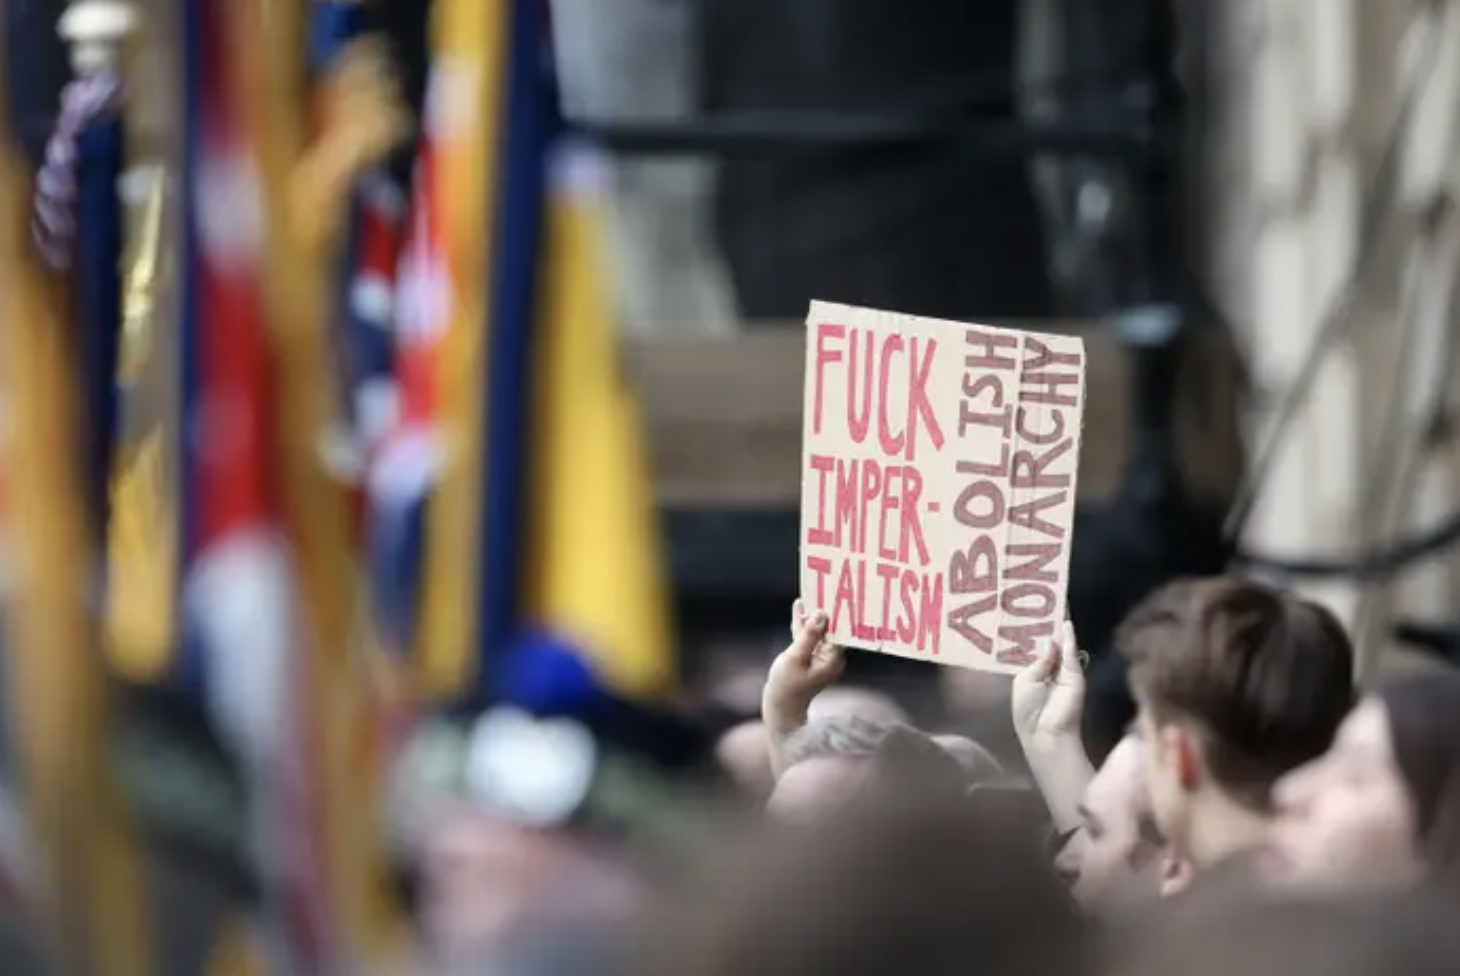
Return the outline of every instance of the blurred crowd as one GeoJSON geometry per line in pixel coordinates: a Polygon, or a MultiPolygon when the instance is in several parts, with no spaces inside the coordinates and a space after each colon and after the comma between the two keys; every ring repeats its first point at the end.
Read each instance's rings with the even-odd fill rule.
{"type": "Polygon", "coordinates": [[[1070,627],[1013,681],[985,676],[981,722],[1007,721],[1015,735],[983,742],[936,727],[919,729],[891,696],[839,683],[848,652],[824,641],[825,616],[797,604],[789,643],[766,673],[759,717],[702,728],[692,747],[684,725],[632,744],[645,715],[626,706],[543,720],[518,712],[480,716],[463,757],[466,802],[440,804],[416,820],[423,963],[455,972],[558,974],[1013,974],[1441,974],[1460,959],[1460,932],[1452,922],[1460,893],[1460,677],[1447,671],[1406,677],[1355,694],[1350,638],[1328,609],[1285,591],[1235,577],[1175,581],[1152,595],[1125,620],[1116,644],[1128,666],[1138,717],[1106,757],[1093,763],[1080,734],[1087,659],[1070,627]],[[635,773],[587,775],[586,754],[613,754],[635,773]]]}
{"type": "MultiPolygon", "coordinates": [[[[412,923],[399,955],[379,959],[376,972],[530,976],[866,976],[986,973],[992,976],[1288,976],[1425,976],[1452,973],[1460,949],[1460,675],[1445,670],[1388,680],[1355,694],[1350,639],[1330,610],[1290,592],[1233,576],[1175,581],[1152,594],[1126,618],[1115,644],[1128,669],[1138,716],[1105,756],[1093,759],[1080,732],[1088,659],[1070,625],[1015,677],[947,671],[962,690],[940,724],[920,728],[893,696],[843,681],[850,652],[826,641],[826,615],[796,603],[788,641],[763,676],[759,714],[742,714],[727,702],[654,708],[614,695],[572,649],[538,646],[514,659],[500,700],[489,707],[424,719],[402,752],[389,829],[412,923]],[[950,730],[989,729],[983,740],[950,730]]],[[[7,972],[52,972],[31,930],[12,915],[0,941],[7,972]]]]}

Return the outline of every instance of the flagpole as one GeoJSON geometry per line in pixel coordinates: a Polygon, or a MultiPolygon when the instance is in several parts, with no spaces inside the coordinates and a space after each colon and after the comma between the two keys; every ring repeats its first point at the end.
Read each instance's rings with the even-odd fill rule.
{"type": "Polygon", "coordinates": [[[95,749],[102,695],[83,594],[87,573],[84,509],[74,453],[53,448],[72,442],[77,414],[68,346],[54,297],[32,265],[26,231],[28,178],[8,143],[0,160],[0,267],[5,268],[4,313],[0,320],[0,359],[10,411],[11,494],[16,525],[17,579],[9,612],[9,663],[13,684],[10,720],[23,775],[31,835],[38,868],[26,889],[51,928],[50,934],[77,972],[95,972],[85,918],[95,913],[85,879],[89,871],[85,840],[95,834],[83,820],[96,815],[92,794],[104,775],[95,749]]]}
{"type": "MultiPolygon", "coordinates": [[[[306,0],[309,56],[304,79],[311,89],[303,124],[310,140],[304,159],[292,172],[295,222],[289,228],[315,263],[313,282],[327,282],[321,312],[310,321],[315,343],[306,362],[318,378],[299,377],[304,389],[325,393],[306,420],[317,437],[331,427],[332,412],[357,392],[333,345],[345,339],[338,330],[360,312],[337,304],[352,302],[352,292],[335,280],[354,244],[352,230],[370,222],[360,211],[373,207],[365,186],[393,150],[408,139],[412,125],[408,110],[400,103],[397,80],[385,46],[367,31],[369,0],[306,0]],[[301,211],[312,219],[298,221],[301,211]]],[[[348,660],[334,664],[331,706],[336,709],[328,773],[332,784],[327,815],[336,855],[335,887],[342,929],[356,958],[391,961],[401,956],[408,940],[383,837],[374,819],[359,814],[377,802],[390,771],[388,746],[401,712],[386,708],[378,668],[380,658],[370,623],[369,587],[363,552],[359,547],[355,488],[320,453],[318,440],[310,440],[314,448],[298,460],[328,473],[336,510],[347,513],[347,535],[339,551],[347,552],[354,628],[348,660]]],[[[395,324],[392,306],[371,331],[395,324]]],[[[356,450],[367,450],[364,440],[355,442],[356,450]]]]}
{"type": "MultiPolygon", "coordinates": [[[[15,536],[18,577],[11,608],[10,665],[15,670],[11,722],[26,781],[31,832],[40,865],[31,890],[65,972],[143,975],[147,970],[138,896],[124,891],[125,821],[108,757],[107,684],[89,599],[98,554],[90,542],[78,432],[81,415],[72,342],[58,312],[58,297],[38,272],[29,240],[30,179],[8,138],[9,124],[0,98],[0,130],[8,135],[0,151],[0,339],[0,362],[13,425],[9,436],[15,524],[25,528],[15,536]]],[[[123,4],[78,4],[68,12],[82,48],[77,59],[107,63],[130,26],[123,4]]]]}
{"type": "Polygon", "coordinates": [[[330,926],[339,966],[355,962],[379,919],[372,895],[379,883],[374,819],[364,815],[374,801],[371,778],[365,774],[361,722],[367,717],[364,670],[357,652],[361,589],[358,566],[352,558],[346,499],[325,464],[322,448],[335,403],[326,328],[330,274],[325,252],[332,239],[298,211],[298,179],[310,150],[310,111],[303,25],[307,0],[229,0],[239,41],[260,55],[252,60],[251,88],[262,96],[248,109],[259,134],[259,159],[266,213],[268,309],[279,369],[279,444],[285,517],[303,593],[306,639],[303,668],[316,775],[320,781],[315,814],[324,825],[330,926]]]}

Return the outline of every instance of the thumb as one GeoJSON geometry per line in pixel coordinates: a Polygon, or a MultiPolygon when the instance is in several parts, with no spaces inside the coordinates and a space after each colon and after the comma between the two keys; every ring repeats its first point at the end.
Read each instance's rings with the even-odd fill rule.
{"type": "Polygon", "coordinates": [[[1076,675],[1083,675],[1083,671],[1077,639],[1072,623],[1066,620],[1061,626],[1056,642],[1059,648],[1059,668],[1062,673],[1076,675]]]}
{"type": "Polygon", "coordinates": [[[788,651],[794,659],[803,663],[809,663],[824,636],[827,624],[826,614],[818,610],[805,619],[788,651]]]}
{"type": "Polygon", "coordinates": [[[793,642],[799,636],[807,621],[807,615],[805,603],[801,598],[797,598],[793,603],[791,624],[790,629],[793,642]]]}

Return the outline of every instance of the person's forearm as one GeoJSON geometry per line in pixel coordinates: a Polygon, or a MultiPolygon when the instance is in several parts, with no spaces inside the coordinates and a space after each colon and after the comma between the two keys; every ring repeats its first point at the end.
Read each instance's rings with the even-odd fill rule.
{"type": "Polygon", "coordinates": [[[1020,742],[1032,776],[1049,810],[1055,829],[1062,833],[1080,827],[1082,819],[1079,811],[1085,791],[1095,772],[1078,734],[1051,739],[1045,738],[1020,742]]]}
{"type": "Polygon", "coordinates": [[[777,779],[785,770],[784,746],[787,739],[806,724],[809,719],[809,703],[777,701],[765,696],[762,700],[761,715],[769,743],[772,772],[777,779]]]}

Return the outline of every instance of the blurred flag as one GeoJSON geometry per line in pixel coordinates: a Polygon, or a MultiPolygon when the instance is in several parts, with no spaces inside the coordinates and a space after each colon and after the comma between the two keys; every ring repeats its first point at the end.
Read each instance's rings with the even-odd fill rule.
{"type": "MultiPolygon", "coordinates": [[[[119,364],[126,304],[138,298],[123,296],[124,208],[120,190],[126,153],[121,77],[109,66],[78,78],[64,88],[59,116],[38,174],[31,227],[37,251],[50,270],[66,280],[78,356],[76,380],[85,419],[80,441],[90,540],[115,563],[99,562],[98,598],[106,608],[105,645],[110,661],[129,677],[156,677],[171,638],[172,561],[167,558],[168,519],[160,468],[161,438],[150,437],[119,472],[116,464],[121,417],[119,364]],[[113,510],[120,510],[119,524],[112,525],[113,510]]],[[[156,180],[148,207],[145,249],[155,250],[160,229],[163,183],[156,180]]],[[[150,314],[150,294],[142,300],[150,314]]]]}
{"type": "Polygon", "coordinates": [[[534,0],[483,5],[467,0],[439,0],[425,135],[400,281],[397,362],[403,421],[382,453],[372,496],[394,502],[397,555],[380,561],[407,574],[390,588],[405,598],[395,619],[398,632],[414,633],[430,689],[443,695],[469,693],[464,680],[476,670],[479,691],[491,694],[495,670],[512,644],[525,633],[544,629],[581,648],[625,694],[652,695],[668,690],[674,679],[669,613],[651,492],[634,407],[617,369],[616,338],[601,271],[595,201],[575,165],[560,170],[576,176],[548,184],[562,126],[548,69],[545,10],[534,0]],[[484,175],[494,179],[490,195],[479,186],[484,175]]]}
{"type": "Polygon", "coordinates": [[[440,168],[435,147],[442,121],[434,114],[442,80],[433,76],[428,97],[426,125],[417,151],[408,224],[399,267],[398,313],[394,333],[391,421],[372,457],[368,487],[367,543],[372,583],[371,602],[383,647],[398,658],[408,655],[415,644],[421,577],[422,519],[428,500],[441,480],[445,459],[445,436],[440,399],[443,363],[453,328],[453,298],[457,294],[442,226],[440,168]]]}
{"type": "Polygon", "coordinates": [[[343,245],[337,257],[337,286],[332,298],[331,322],[334,358],[340,378],[335,425],[326,444],[327,461],[334,476],[345,486],[354,511],[352,520],[359,534],[364,496],[364,477],[370,460],[399,416],[399,394],[394,375],[394,337],[397,273],[403,239],[406,199],[389,174],[382,168],[369,173],[352,192],[343,245]]]}
{"type": "Polygon", "coordinates": [[[104,633],[110,662],[126,680],[141,683],[165,681],[176,662],[176,599],[179,548],[176,503],[178,488],[170,459],[179,447],[174,413],[158,418],[138,443],[129,447],[114,476],[112,486],[104,633]]]}
{"type": "MultiPolygon", "coordinates": [[[[66,971],[141,974],[149,970],[128,821],[115,789],[110,766],[108,688],[96,642],[88,582],[99,542],[89,528],[87,468],[80,439],[88,419],[76,370],[80,344],[59,313],[58,294],[39,274],[33,240],[26,237],[35,203],[24,168],[13,152],[6,121],[0,120],[0,263],[6,281],[0,291],[0,361],[6,371],[12,515],[26,530],[17,536],[18,594],[8,613],[9,716],[24,777],[28,827],[37,871],[27,889],[30,905],[45,919],[66,971]]],[[[86,114],[68,137],[73,139],[69,209],[93,187],[103,208],[114,194],[121,149],[110,121],[102,122],[94,142],[88,129],[99,117],[86,114]]],[[[82,242],[70,236],[66,244],[103,247],[118,227],[107,228],[89,207],[67,210],[70,218],[81,223],[82,242]]],[[[0,91],[0,117],[9,99],[0,91]]]]}
{"type": "Polygon", "coordinates": [[[114,71],[104,71],[77,79],[65,90],[59,131],[48,147],[47,162],[40,175],[38,202],[43,202],[48,177],[56,174],[57,157],[74,155],[75,225],[74,255],[65,255],[63,265],[70,265],[80,367],[78,383],[84,409],[82,443],[86,498],[92,542],[101,552],[106,540],[110,481],[117,429],[117,368],[122,319],[122,266],[124,219],[120,190],[125,154],[125,136],[120,108],[121,81],[114,71]],[[68,130],[75,124],[74,146],[67,152],[68,130]]]}
{"type": "Polygon", "coordinates": [[[310,0],[308,34],[310,72],[316,74],[326,69],[345,45],[365,32],[367,25],[366,9],[363,0],[310,0]]]}
{"type": "MultiPolygon", "coordinates": [[[[74,123],[75,240],[70,262],[72,309],[79,369],[76,378],[81,411],[78,449],[88,533],[88,575],[93,607],[106,598],[106,560],[110,506],[110,490],[119,421],[117,386],[118,360],[123,317],[122,265],[126,225],[121,189],[126,157],[122,78],[113,70],[104,69],[74,80],[63,93],[60,130],[49,146],[45,176],[57,152],[64,156],[67,130],[74,123]]],[[[132,929],[116,935],[143,966],[158,957],[149,937],[152,930],[145,900],[134,898],[122,909],[114,901],[128,897],[143,881],[145,856],[137,841],[132,811],[114,805],[116,840],[109,864],[97,865],[107,892],[106,914],[132,929]]],[[[102,657],[101,629],[94,616],[87,619],[93,638],[90,650],[100,668],[102,657]]],[[[98,722],[111,722],[113,714],[109,701],[101,701],[98,722]]],[[[106,775],[111,775],[116,758],[106,741],[106,775]]]]}
{"type": "MultiPolygon", "coordinates": [[[[334,398],[332,425],[325,438],[325,460],[350,510],[352,570],[369,545],[363,520],[367,469],[401,414],[395,370],[396,279],[403,241],[406,199],[381,154],[361,153],[362,172],[348,188],[338,249],[325,257],[333,277],[326,313],[334,398]]],[[[358,958],[375,958],[401,950],[403,919],[393,890],[383,837],[374,818],[361,818],[360,809],[377,801],[392,757],[415,713],[401,671],[384,672],[379,648],[370,646],[366,665],[345,676],[351,687],[323,689],[312,710],[350,728],[328,755],[339,787],[324,799],[342,869],[334,872],[342,940],[358,958]]],[[[316,138],[330,138],[330,129],[370,123],[357,115],[371,111],[377,124],[390,119],[394,72],[368,36],[365,5],[357,0],[314,0],[310,5],[310,73],[317,117],[316,138]]]]}
{"type": "Polygon", "coordinates": [[[260,180],[262,107],[250,59],[249,34],[227,32],[243,11],[227,9],[238,0],[182,0],[187,93],[184,180],[185,245],[182,338],[182,534],[184,663],[199,684],[219,730],[242,756],[250,777],[267,932],[287,972],[316,973],[335,969],[326,845],[318,793],[325,787],[314,766],[318,751],[309,709],[313,701],[294,598],[293,558],[285,540],[278,470],[277,382],[264,293],[265,204],[260,180]]]}
{"type": "MultiPolygon", "coordinates": [[[[37,176],[31,228],[36,249],[48,269],[65,282],[78,361],[75,378],[82,414],[76,449],[80,452],[89,544],[97,553],[106,551],[111,475],[117,428],[117,368],[122,316],[121,270],[124,224],[120,187],[125,157],[125,136],[121,109],[122,79],[113,67],[104,67],[74,79],[63,89],[59,114],[37,176]]],[[[104,587],[97,585],[98,600],[107,600],[104,587]]]]}
{"type": "Polygon", "coordinates": [[[540,318],[535,346],[531,488],[527,494],[532,536],[524,548],[531,584],[525,600],[529,617],[583,648],[618,692],[642,700],[668,694],[677,680],[666,567],[638,404],[619,369],[618,340],[603,258],[603,225],[598,166],[584,148],[561,144],[554,156],[540,318]]]}
{"type": "Polygon", "coordinates": [[[175,660],[178,559],[177,488],[178,417],[175,349],[178,333],[164,320],[177,314],[162,276],[171,179],[160,164],[146,176],[145,202],[135,230],[130,234],[122,305],[121,348],[117,353],[117,429],[107,520],[107,564],[103,634],[110,662],[126,680],[145,684],[164,680],[175,660]]]}
{"type": "Polygon", "coordinates": [[[498,146],[504,135],[501,118],[503,45],[515,2],[483,3],[478,0],[436,0],[432,13],[429,80],[397,285],[394,367],[398,414],[369,467],[367,532],[372,576],[372,604],[380,643],[394,653],[420,696],[441,697],[460,693],[473,669],[477,647],[482,474],[480,404],[487,350],[487,294],[484,281],[490,230],[500,222],[492,194],[498,146]]]}
{"type": "Polygon", "coordinates": [[[504,34],[500,102],[502,112],[492,225],[495,235],[487,266],[491,292],[485,313],[488,333],[485,374],[473,409],[484,419],[484,452],[479,464],[485,482],[479,541],[481,549],[476,606],[478,617],[475,649],[478,655],[479,691],[493,694],[500,662],[523,625],[525,519],[528,457],[539,448],[529,442],[533,377],[533,348],[542,251],[547,152],[558,128],[546,72],[546,7],[535,0],[510,0],[510,20],[504,34]]]}
{"type": "MultiPolygon", "coordinates": [[[[403,234],[406,197],[386,167],[377,164],[350,189],[342,246],[334,257],[335,284],[330,297],[331,344],[339,379],[335,422],[325,448],[330,469],[346,488],[356,507],[363,502],[363,479],[368,461],[398,414],[398,398],[392,369],[393,363],[396,276],[403,234]]],[[[310,73],[316,86],[317,116],[327,116],[329,93],[321,82],[368,28],[363,0],[314,0],[310,5],[310,73]]]]}
{"type": "MultiPolygon", "coordinates": [[[[529,430],[531,449],[524,458],[530,480],[524,499],[529,534],[520,551],[528,568],[523,607],[528,624],[546,628],[590,657],[617,692],[643,700],[670,692],[677,678],[666,568],[638,406],[619,369],[618,336],[604,262],[604,227],[600,193],[601,171],[591,150],[553,138],[548,159],[547,217],[533,338],[529,430]]],[[[532,65],[521,73],[520,84],[541,91],[548,87],[540,46],[524,35],[517,48],[532,65]]],[[[537,110],[556,119],[556,101],[552,93],[536,95],[537,110]]],[[[557,134],[551,122],[539,122],[535,130],[548,140],[557,134]]],[[[501,245],[504,256],[519,243],[508,240],[501,245]]]]}

